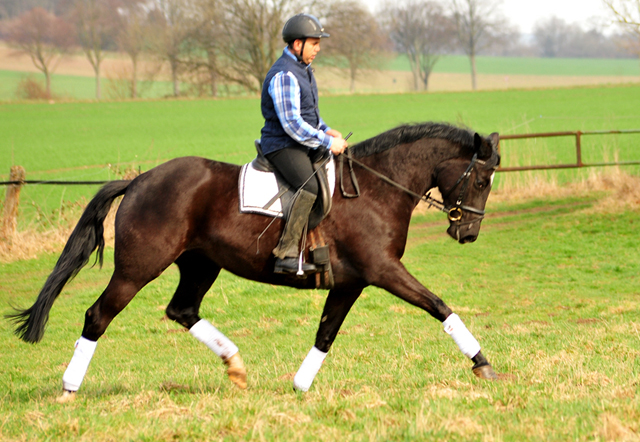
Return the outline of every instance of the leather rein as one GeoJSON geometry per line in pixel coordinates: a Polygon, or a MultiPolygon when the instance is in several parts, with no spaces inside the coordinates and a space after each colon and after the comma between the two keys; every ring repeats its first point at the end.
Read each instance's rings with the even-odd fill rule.
{"type": "Polygon", "coordinates": [[[343,196],[347,198],[357,198],[360,194],[359,186],[351,163],[355,163],[375,176],[393,186],[418,199],[427,203],[429,208],[433,207],[447,214],[449,221],[458,223],[459,226],[476,222],[483,219],[486,211],[462,204],[462,202],[470,181],[471,173],[476,163],[480,164],[484,164],[485,162],[477,158],[477,153],[474,154],[469,165],[465,171],[458,179],[452,188],[452,192],[462,181],[462,184],[455,206],[446,206],[444,202],[431,197],[428,191],[424,196],[417,193],[392,180],[386,176],[355,159],[351,154],[351,150],[347,148],[347,160],[349,164],[350,175],[356,194],[347,193],[344,187],[343,172],[344,154],[339,156],[339,170],[341,191],[343,196]],[[460,222],[464,211],[479,215],[471,221],[464,223],[460,222]]]}

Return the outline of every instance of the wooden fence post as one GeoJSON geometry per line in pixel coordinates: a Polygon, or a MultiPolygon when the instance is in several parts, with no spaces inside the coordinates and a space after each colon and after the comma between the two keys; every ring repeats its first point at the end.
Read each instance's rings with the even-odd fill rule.
{"type": "MultiPolygon", "coordinates": [[[[16,232],[17,222],[17,218],[19,203],[19,196],[23,183],[18,184],[10,184],[7,187],[2,218],[2,223],[0,231],[0,238],[4,241],[11,243],[16,232]]],[[[12,166],[10,172],[10,181],[17,181],[21,182],[25,180],[26,175],[25,170],[22,166],[12,166]]]]}

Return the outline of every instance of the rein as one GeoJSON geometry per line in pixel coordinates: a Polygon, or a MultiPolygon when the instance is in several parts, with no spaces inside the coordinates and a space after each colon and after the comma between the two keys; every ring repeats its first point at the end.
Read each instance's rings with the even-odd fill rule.
{"type": "Polygon", "coordinates": [[[480,210],[473,207],[461,204],[470,180],[471,171],[476,163],[485,163],[477,158],[477,153],[473,156],[471,161],[465,172],[459,177],[452,189],[456,188],[460,182],[464,181],[457,200],[455,206],[451,207],[447,207],[443,202],[432,197],[428,191],[424,196],[419,194],[394,181],[388,177],[353,158],[349,149],[347,157],[349,163],[351,176],[357,194],[347,194],[344,189],[343,185],[342,170],[344,159],[343,155],[340,155],[340,171],[341,189],[344,197],[351,198],[359,196],[359,187],[351,163],[355,163],[375,176],[393,186],[418,199],[427,203],[429,208],[433,207],[447,214],[449,221],[456,222],[460,225],[474,223],[484,218],[485,214],[485,210],[480,210]],[[463,211],[471,212],[480,216],[465,223],[459,223],[463,215],[463,211]]]}

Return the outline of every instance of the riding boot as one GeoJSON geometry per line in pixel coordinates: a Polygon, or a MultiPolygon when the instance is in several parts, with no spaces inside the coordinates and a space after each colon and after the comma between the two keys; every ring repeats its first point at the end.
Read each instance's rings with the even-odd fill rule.
{"type": "MultiPolygon", "coordinates": [[[[302,234],[306,225],[316,197],[313,193],[303,190],[302,189],[293,203],[281,237],[278,245],[273,251],[274,256],[277,258],[274,269],[274,273],[297,273],[299,266],[299,246],[302,234]]],[[[302,263],[302,270],[305,274],[315,272],[316,268],[314,264],[302,263]]]]}

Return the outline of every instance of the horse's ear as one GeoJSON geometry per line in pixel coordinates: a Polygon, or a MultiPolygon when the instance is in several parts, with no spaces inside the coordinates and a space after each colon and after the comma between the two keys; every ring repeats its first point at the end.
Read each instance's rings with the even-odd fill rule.
{"type": "Polygon", "coordinates": [[[499,142],[499,134],[496,132],[489,134],[489,137],[488,137],[494,150],[497,150],[499,142]]]}
{"type": "Polygon", "coordinates": [[[488,158],[492,156],[494,150],[496,150],[499,141],[499,137],[498,133],[492,133],[488,138],[484,139],[476,132],[474,135],[474,144],[475,150],[478,154],[480,158],[488,158]]]}
{"type": "Polygon", "coordinates": [[[483,152],[481,152],[483,144],[483,140],[481,136],[476,132],[475,134],[474,132],[474,150],[480,154],[483,152]]]}

